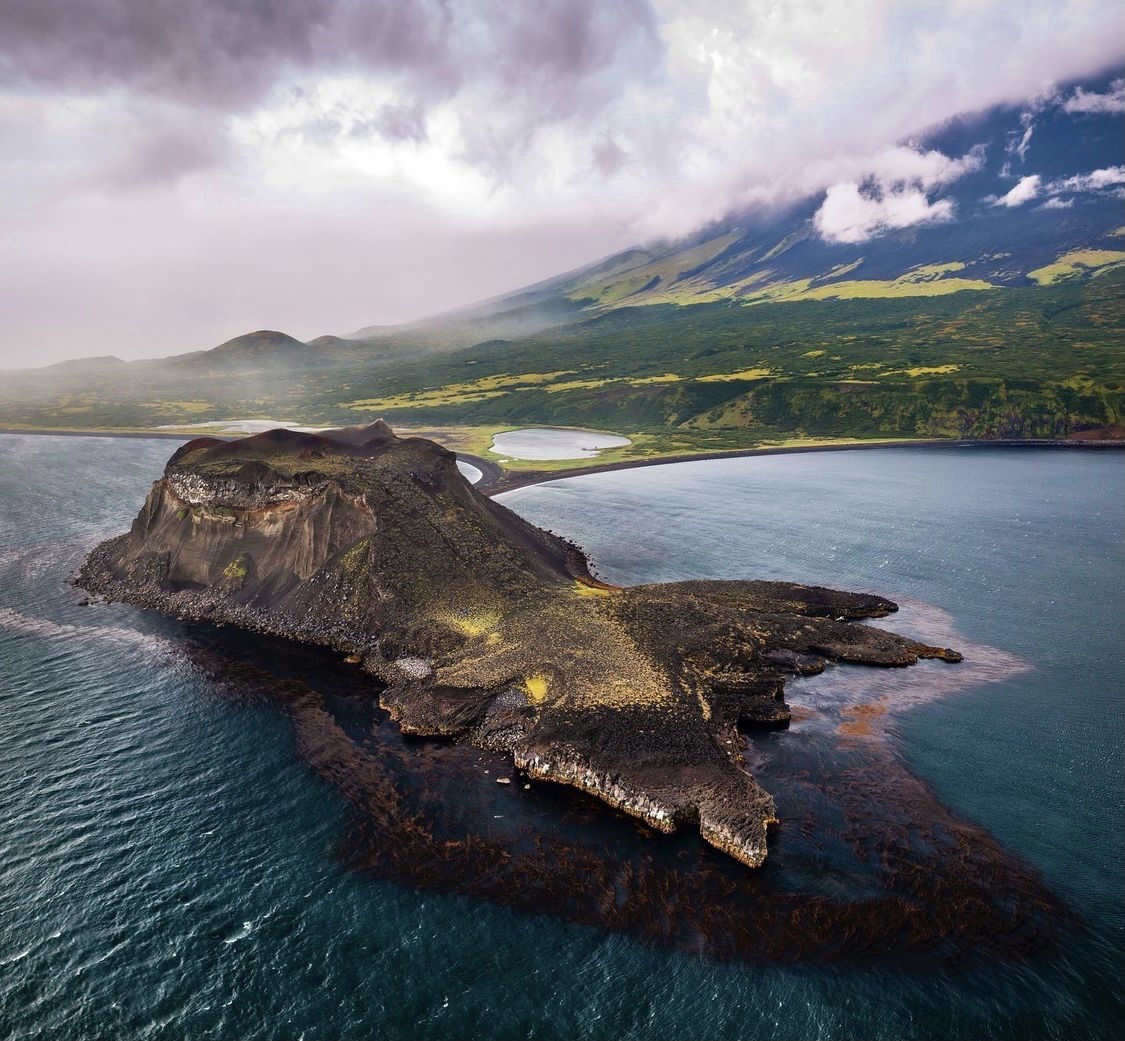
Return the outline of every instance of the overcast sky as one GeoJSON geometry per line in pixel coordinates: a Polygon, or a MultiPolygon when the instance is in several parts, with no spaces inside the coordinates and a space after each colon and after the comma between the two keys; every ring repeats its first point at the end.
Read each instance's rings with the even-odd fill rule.
{"type": "Polygon", "coordinates": [[[736,208],[825,191],[826,213],[848,234],[858,220],[848,184],[914,158],[890,147],[958,113],[1035,97],[1057,83],[1123,64],[1125,5],[1118,0],[942,0],[742,0],[190,0],[0,0],[0,367],[39,365],[65,358],[110,353],[129,359],[206,348],[253,328],[279,328],[303,338],[425,316],[519,287],[653,237],[679,235],[736,208]]]}

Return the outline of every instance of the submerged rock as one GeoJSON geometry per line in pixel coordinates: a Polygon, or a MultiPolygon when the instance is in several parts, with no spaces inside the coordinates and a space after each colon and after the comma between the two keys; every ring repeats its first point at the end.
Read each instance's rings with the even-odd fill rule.
{"type": "Polygon", "coordinates": [[[524,773],[582,789],[665,832],[693,821],[706,841],[752,867],[767,856],[767,827],[777,821],[774,800],[747,771],[736,730],[741,726],[786,726],[790,716],[782,693],[786,675],[818,672],[828,660],[887,666],[908,666],[922,658],[961,659],[952,649],[930,647],[855,621],[889,614],[897,605],[881,597],[778,582],[699,581],[620,588],[596,580],[578,546],[537,528],[475,490],[458,472],[453,453],[421,438],[398,438],[382,423],[307,435],[279,429],[230,443],[204,437],[180,447],[153,486],[129,533],[95,547],[74,580],[89,592],[192,619],[223,623],[338,649],[380,680],[379,701],[406,733],[460,738],[509,753],[524,773]]]}

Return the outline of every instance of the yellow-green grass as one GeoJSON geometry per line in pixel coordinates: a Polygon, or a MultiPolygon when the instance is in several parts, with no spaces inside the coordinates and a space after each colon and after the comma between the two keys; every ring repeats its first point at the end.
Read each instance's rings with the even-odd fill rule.
{"type": "Polygon", "coordinates": [[[248,568],[244,555],[239,555],[226,566],[223,571],[223,577],[233,582],[240,582],[246,578],[248,573],[248,568]]]}
{"type": "Polygon", "coordinates": [[[548,695],[550,687],[549,677],[544,674],[531,674],[524,679],[523,688],[532,704],[542,703],[548,695]]]}
{"type": "Polygon", "coordinates": [[[929,281],[942,278],[950,273],[962,271],[966,266],[964,262],[958,261],[920,265],[899,276],[898,281],[920,282],[929,281]]]}
{"type": "Polygon", "coordinates": [[[851,262],[837,265],[823,275],[817,277],[813,280],[824,283],[830,280],[842,278],[842,276],[851,272],[861,266],[863,262],[863,257],[851,262]]]}
{"type": "Polygon", "coordinates": [[[499,612],[491,610],[464,609],[447,613],[440,619],[457,631],[469,637],[476,637],[485,636],[497,630],[502,620],[499,612]]]}
{"type": "Polygon", "coordinates": [[[982,291],[1000,288],[984,280],[960,278],[916,277],[913,271],[894,280],[846,280],[813,287],[809,278],[774,284],[742,298],[745,303],[752,304],[779,302],[841,299],[878,299],[941,296],[964,291],[982,291]]]}
{"type": "Polygon", "coordinates": [[[728,232],[692,248],[633,267],[624,272],[581,284],[570,292],[569,297],[576,300],[592,298],[603,304],[615,303],[637,292],[657,279],[662,293],[684,273],[705,264],[719,255],[741,237],[739,232],[728,232]]]}
{"type": "MultiPolygon", "coordinates": [[[[766,367],[756,366],[732,372],[689,377],[670,372],[640,377],[623,376],[564,379],[573,371],[497,376],[415,392],[360,399],[340,403],[340,407],[369,413],[374,416],[390,412],[400,413],[415,409],[474,403],[532,390],[555,394],[603,389],[615,386],[643,387],[653,385],[667,385],[694,379],[699,382],[755,381],[775,375],[774,371],[766,367]],[[483,389],[487,385],[494,389],[483,389]]],[[[471,448],[466,446],[465,450],[479,451],[484,447],[477,441],[471,448]]]]}
{"type": "Polygon", "coordinates": [[[556,381],[561,377],[573,374],[573,370],[560,370],[551,372],[536,372],[520,374],[500,374],[413,392],[354,400],[340,403],[340,407],[362,411],[419,408],[479,402],[502,396],[512,390],[533,388],[556,381]]]}
{"type": "MultiPolygon", "coordinates": [[[[716,286],[705,278],[671,279],[661,276],[658,282],[647,289],[662,261],[632,270],[603,289],[596,297],[602,305],[612,305],[628,297],[630,305],[671,305],[684,306],[737,299],[748,304],[772,303],[811,300],[879,299],[941,296],[964,291],[978,291],[1000,288],[982,279],[949,277],[966,268],[965,262],[958,261],[918,266],[891,280],[841,278],[862,265],[862,259],[839,265],[823,275],[802,279],[771,281],[776,273],[771,268],[763,268],[730,285],[716,286]]],[[[590,297],[591,292],[576,293],[576,297],[590,297]]]]}
{"type": "Polygon", "coordinates": [[[402,425],[395,423],[393,427],[396,433],[402,437],[411,436],[424,438],[435,441],[452,451],[486,457],[495,434],[508,430],[520,429],[512,425],[491,424],[485,425],[464,425],[450,424],[418,426],[402,425]]]}
{"type": "Polygon", "coordinates": [[[802,228],[791,233],[785,237],[762,256],[761,261],[764,263],[786,252],[798,243],[809,237],[809,233],[806,229],[802,228]]]}
{"type": "Polygon", "coordinates": [[[213,402],[194,400],[159,400],[151,402],[141,403],[143,408],[159,411],[186,413],[195,415],[216,410],[213,402]]]}
{"type": "Polygon", "coordinates": [[[666,373],[650,377],[636,378],[631,378],[626,381],[632,386],[639,386],[679,382],[683,377],[673,373],[666,373]]]}
{"type": "Polygon", "coordinates": [[[574,586],[574,590],[579,596],[587,598],[605,598],[617,595],[619,590],[600,585],[594,585],[581,581],[575,581],[574,586]]]}
{"type": "Polygon", "coordinates": [[[918,366],[909,368],[886,371],[880,374],[884,376],[905,375],[913,378],[930,375],[938,375],[954,373],[960,370],[961,365],[951,363],[934,366],[918,366]]]}
{"type": "Polygon", "coordinates": [[[1028,272],[1028,277],[1040,285],[1048,285],[1079,276],[1086,273],[1101,274],[1125,265],[1125,251],[1088,249],[1071,251],[1062,255],[1053,263],[1028,272]]]}
{"type": "Polygon", "coordinates": [[[711,382],[746,381],[752,381],[762,379],[775,374],[772,369],[758,366],[727,373],[718,373],[697,377],[697,381],[702,383],[711,382]]]}

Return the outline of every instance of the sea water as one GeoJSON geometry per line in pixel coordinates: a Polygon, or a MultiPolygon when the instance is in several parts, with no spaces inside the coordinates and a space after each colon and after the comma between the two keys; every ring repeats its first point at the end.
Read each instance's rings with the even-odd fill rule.
{"type": "MultiPolygon", "coordinates": [[[[991,964],[747,964],[648,946],[629,936],[359,872],[343,846],[354,811],[311,745],[301,704],[310,704],[340,732],[391,729],[373,718],[357,674],[328,655],[192,626],[122,605],[83,606],[66,579],[92,545],[126,528],[171,449],[167,441],[0,436],[0,1036],[326,1038],[1110,1038],[1125,1026],[1122,979],[1125,788],[1123,745],[1125,470],[1121,454],[986,449],[890,450],[719,460],[581,477],[508,493],[507,506],[582,543],[605,579],[625,583],[699,577],[779,577],[887,594],[905,606],[888,628],[949,631],[951,643],[993,648],[1008,667],[978,686],[916,699],[887,715],[886,736],[895,756],[959,816],[983,825],[1073,910],[1080,925],[1042,956],[991,964]]],[[[402,750],[387,739],[387,754],[426,758],[429,741],[402,750]]],[[[789,694],[794,707],[817,692],[814,678],[789,694]]],[[[456,791],[427,812],[452,812],[456,791]]],[[[500,788],[513,807],[527,795],[500,788]]]]}

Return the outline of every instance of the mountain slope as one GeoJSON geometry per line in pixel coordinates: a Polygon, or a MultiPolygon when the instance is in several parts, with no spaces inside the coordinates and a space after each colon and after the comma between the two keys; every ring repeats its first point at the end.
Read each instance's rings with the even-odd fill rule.
{"type": "Polygon", "coordinates": [[[647,430],[690,451],[809,437],[1119,437],[1125,404],[1125,82],[1104,77],[1032,102],[966,117],[876,155],[819,194],[778,209],[739,214],[681,240],[634,249],[465,310],[402,327],[370,327],[344,338],[323,335],[305,344],[281,332],[259,331],[191,355],[146,362],[91,361],[8,375],[0,383],[0,423],[33,425],[150,427],[240,417],[266,417],[316,425],[353,423],[378,414],[403,423],[487,427],[551,423],[598,426],[636,434],[634,445],[643,447],[647,430]]]}
{"type": "MultiPolygon", "coordinates": [[[[554,287],[564,296],[594,311],[653,304],[685,305],[730,300],[748,304],[802,300],[928,296],[1092,275],[1125,263],[1125,206],[1125,122],[1120,111],[1067,111],[1066,92],[1037,112],[1007,107],[954,123],[878,159],[874,166],[897,167],[893,174],[873,174],[865,184],[834,186],[825,196],[804,200],[779,216],[744,215],[710,228],[682,242],[616,256],[554,287]],[[905,220],[893,207],[908,204],[919,207],[919,220],[901,228],[878,224],[878,219],[905,220]],[[958,176],[927,186],[925,169],[944,165],[958,176]],[[1014,129],[1022,129],[1013,149],[1014,129]]],[[[1091,86],[1109,91],[1113,84],[1102,82],[1091,86]]]]}

